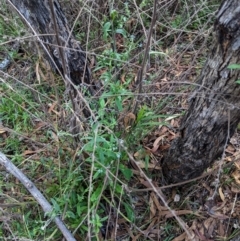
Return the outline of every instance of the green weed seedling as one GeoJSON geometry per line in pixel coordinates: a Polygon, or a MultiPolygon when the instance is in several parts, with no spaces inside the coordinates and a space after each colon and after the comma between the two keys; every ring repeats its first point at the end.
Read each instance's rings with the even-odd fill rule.
{"type": "MultiPolygon", "coordinates": [[[[240,64],[230,64],[228,67],[228,69],[233,70],[239,70],[240,68],[240,64]]],[[[238,80],[234,81],[238,84],[240,84],[240,80],[238,80]]]]}
{"type": "Polygon", "coordinates": [[[150,108],[145,105],[139,109],[139,110],[137,114],[136,120],[128,137],[128,141],[132,143],[133,139],[137,139],[141,140],[143,138],[155,128],[158,126],[166,124],[168,124],[163,122],[161,123],[159,122],[159,118],[165,119],[165,118],[169,117],[169,115],[159,114],[155,114],[155,112],[150,108]]]}

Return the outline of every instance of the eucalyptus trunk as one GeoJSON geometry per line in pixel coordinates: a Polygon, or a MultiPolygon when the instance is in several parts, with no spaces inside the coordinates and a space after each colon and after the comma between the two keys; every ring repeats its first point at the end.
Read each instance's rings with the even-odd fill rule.
{"type": "Polygon", "coordinates": [[[41,44],[53,69],[59,71],[63,76],[65,81],[69,81],[76,85],[85,82],[92,93],[93,91],[90,80],[90,71],[88,67],[88,63],[86,54],[81,47],[78,41],[74,37],[69,26],[66,18],[57,0],[10,0],[10,1],[20,15],[25,21],[41,44]]]}
{"type": "Polygon", "coordinates": [[[225,0],[222,4],[217,14],[214,26],[214,38],[213,45],[206,62],[197,81],[197,86],[190,99],[189,107],[183,118],[181,123],[179,136],[172,144],[168,153],[163,162],[163,173],[168,182],[176,183],[190,179],[199,176],[216,160],[223,155],[228,140],[233,135],[240,120],[240,85],[236,82],[240,77],[240,70],[227,68],[231,64],[236,64],[240,63],[240,0],[225,0]]]}

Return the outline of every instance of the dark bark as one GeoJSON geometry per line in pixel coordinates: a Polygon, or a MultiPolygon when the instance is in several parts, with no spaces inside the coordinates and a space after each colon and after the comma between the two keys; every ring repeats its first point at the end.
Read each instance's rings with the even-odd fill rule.
{"type": "Polygon", "coordinates": [[[198,86],[191,97],[188,110],[182,119],[182,123],[180,129],[180,136],[173,142],[167,155],[164,159],[163,166],[163,173],[168,182],[176,183],[182,181],[188,180],[198,176],[218,158],[223,154],[226,143],[233,134],[240,120],[240,85],[235,82],[240,78],[239,70],[232,70],[228,68],[229,64],[240,63],[240,2],[237,0],[228,0],[223,2],[217,14],[214,29],[214,44],[203,69],[197,81],[198,86]]]}
{"type": "Polygon", "coordinates": [[[87,84],[91,92],[93,92],[90,81],[90,71],[88,67],[87,59],[86,55],[79,44],[75,39],[71,32],[66,19],[62,10],[57,0],[20,0],[10,0],[10,1],[24,18],[28,25],[39,35],[43,45],[46,47],[45,50],[50,61],[51,65],[55,70],[59,70],[66,78],[66,76],[76,85],[83,83],[83,82],[87,84]],[[51,2],[53,3],[51,6],[51,2]],[[45,34],[45,36],[41,35],[45,34]]]}

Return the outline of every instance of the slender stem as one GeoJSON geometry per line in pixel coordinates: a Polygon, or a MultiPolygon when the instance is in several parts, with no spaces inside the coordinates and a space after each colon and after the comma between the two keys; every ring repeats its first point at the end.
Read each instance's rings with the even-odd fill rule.
{"type": "Polygon", "coordinates": [[[153,28],[155,24],[156,20],[157,1],[158,0],[154,0],[154,4],[153,13],[152,17],[151,24],[149,31],[147,42],[145,49],[144,56],[141,68],[140,69],[138,72],[137,80],[138,88],[138,94],[136,98],[135,104],[133,110],[133,114],[135,114],[136,115],[139,99],[142,92],[142,87],[143,77],[145,73],[146,69],[146,65],[149,54],[150,49],[151,39],[153,31],[153,28]]]}

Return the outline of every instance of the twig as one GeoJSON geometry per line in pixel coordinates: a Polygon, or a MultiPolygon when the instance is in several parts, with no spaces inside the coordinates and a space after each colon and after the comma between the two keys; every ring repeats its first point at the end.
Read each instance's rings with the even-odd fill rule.
{"type": "MultiPolygon", "coordinates": [[[[147,42],[145,49],[144,56],[141,68],[140,69],[138,72],[137,81],[138,86],[139,84],[138,93],[139,94],[143,93],[142,92],[142,88],[143,76],[145,72],[147,59],[149,55],[150,46],[153,29],[154,26],[156,21],[156,14],[157,4],[157,0],[154,0],[153,14],[152,16],[151,25],[149,31],[147,42]]],[[[135,105],[134,103],[133,114],[137,115],[136,114],[136,113],[138,105],[139,97],[141,95],[137,95],[135,105]]]]}
{"type": "MultiPolygon", "coordinates": [[[[10,173],[20,181],[31,194],[41,206],[45,214],[46,215],[52,212],[53,210],[52,206],[50,204],[43,195],[29,179],[22,173],[20,169],[18,169],[1,151],[0,153],[0,164],[2,164],[9,173],[10,173]]],[[[59,229],[60,230],[67,241],[76,241],[76,240],[71,233],[67,228],[60,218],[61,217],[55,216],[57,217],[53,217],[53,219],[59,229]]]]}

